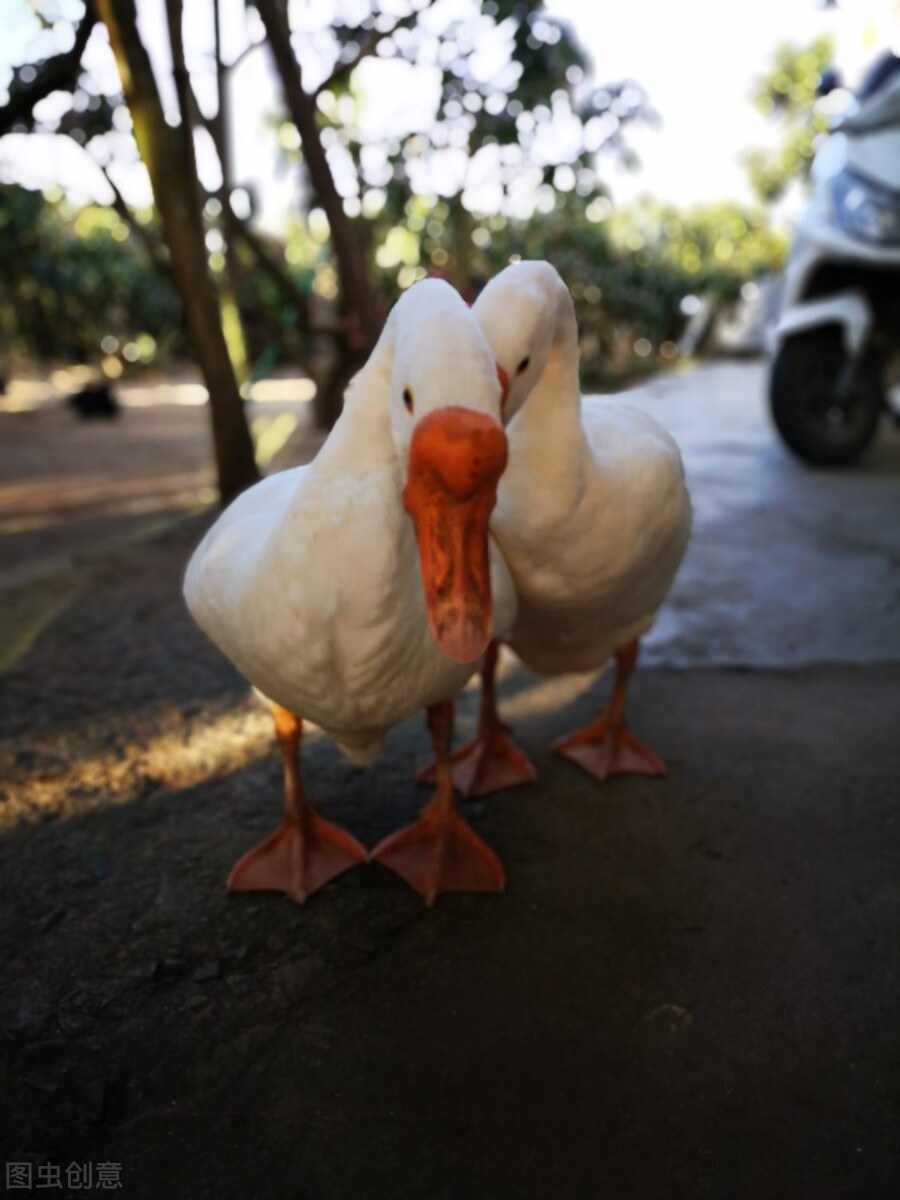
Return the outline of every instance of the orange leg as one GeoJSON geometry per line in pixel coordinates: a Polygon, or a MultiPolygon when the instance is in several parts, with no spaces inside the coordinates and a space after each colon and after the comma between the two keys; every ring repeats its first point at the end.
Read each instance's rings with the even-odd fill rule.
{"type": "MultiPolygon", "coordinates": [[[[537,775],[534,767],[506,736],[512,730],[498,717],[495,694],[495,678],[499,647],[495,640],[489,644],[481,672],[482,686],[478,733],[474,738],[451,754],[453,785],[466,799],[519,785],[536,783],[537,775]]],[[[417,777],[418,782],[431,783],[436,782],[436,764],[432,763],[421,771],[417,777]]]]}
{"type": "Polygon", "coordinates": [[[286,710],[274,707],[273,716],[284,765],[285,818],[281,827],[267,839],[240,859],[229,875],[228,886],[231,891],[284,891],[302,905],[307,897],[341,873],[366,860],[366,851],[351,835],[321,818],[306,794],[300,777],[299,760],[302,720],[286,710]]]}
{"type": "Polygon", "coordinates": [[[663,777],[666,773],[665,764],[658,756],[644,746],[625,728],[625,712],[628,683],[638,655],[639,641],[635,640],[616,652],[616,678],[612,697],[609,706],[601,711],[596,721],[576,732],[555,742],[552,747],[554,751],[570,759],[601,782],[617,774],[632,774],[663,777]]]}
{"type": "Polygon", "coordinates": [[[449,891],[503,892],[505,885],[505,872],[497,856],[473,831],[460,816],[455,804],[449,751],[453,726],[453,701],[444,701],[427,709],[427,719],[436,754],[436,789],[417,822],[382,841],[372,854],[372,858],[397,873],[421,894],[430,908],[439,893],[449,891]]]}

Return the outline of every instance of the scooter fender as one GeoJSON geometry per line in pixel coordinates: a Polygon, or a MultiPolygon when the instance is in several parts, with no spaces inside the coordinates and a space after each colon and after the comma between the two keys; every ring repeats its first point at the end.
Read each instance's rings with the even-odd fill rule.
{"type": "Polygon", "coordinates": [[[839,325],[843,332],[845,350],[850,358],[855,359],[866,344],[872,327],[872,313],[865,295],[860,291],[854,289],[817,299],[798,302],[787,307],[781,315],[773,335],[773,352],[777,350],[788,337],[819,327],[830,325],[839,325]]]}

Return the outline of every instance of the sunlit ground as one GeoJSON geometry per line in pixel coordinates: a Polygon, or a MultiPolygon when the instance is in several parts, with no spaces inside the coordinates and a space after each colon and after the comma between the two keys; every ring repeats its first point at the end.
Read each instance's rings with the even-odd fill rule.
{"type": "MultiPolygon", "coordinates": [[[[113,723],[127,739],[128,753],[123,753],[122,744],[104,745],[103,735],[110,727],[93,719],[54,729],[52,734],[35,733],[9,741],[0,739],[0,771],[8,787],[6,802],[0,809],[0,833],[23,824],[40,823],[48,819],[62,820],[106,808],[130,803],[146,792],[149,783],[154,789],[176,792],[240,771],[267,754],[276,755],[270,714],[248,687],[242,699],[226,704],[214,703],[194,715],[199,719],[186,723],[182,706],[167,704],[144,713],[123,714],[126,724],[113,723]],[[34,771],[30,765],[32,757],[54,764],[50,769],[34,771]],[[24,748],[26,768],[17,766],[24,748]]],[[[565,708],[596,685],[596,674],[590,673],[545,680],[523,675],[520,669],[504,702],[504,716],[515,722],[565,708]]],[[[474,732],[474,705],[470,712],[457,714],[457,733],[463,738],[474,732]]],[[[501,683],[518,670],[514,658],[504,650],[499,672],[501,683]]],[[[316,725],[305,722],[304,745],[314,745],[323,734],[316,725]]],[[[464,690],[475,694],[480,685],[476,675],[464,690]]]]}
{"type": "MultiPolygon", "coordinates": [[[[22,540],[14,552],[9,539],[25,533],[46,533],[45,539],[33,539],[25,557],[33,564],[66,550],[79,549],[144,525],[147,520],[197,511],[216,503],[205,387],[193,378],[151,378],[115,385],[114,391],[123,411],[116,421],[81,421],[66,405],[67,398],[97,377],[90,369],[77,367],[50,371],[45,377],[12,378],[0,400],[4,436],[0,454],[0,547],[5,548],[0,584],[11,566],[22,562],[22,540]]],[[[310,403],[316,387],[308,378],[287,376],[263,380],[249,386],[248,414],[261,470],[268,470],[294,434],[312,426],[310,403]]]]}
{"type": "MultiPolygon", "coordinates": [[[[66,404],[67,397],[97,378],[88,368],[66,368],[38,376],[12,378],[0,400],[0,672],[22,659],[48,628],[92,586],[94,575],[108,557],[156,536],[183,519],[212,509],[217,502],[206,389],[193,377],[144,377],[132,383],[115,384],[114,392],[123,410],[116,420],[81,420],[66,404]]],[[[258,461],[263,472],[311,459],[322,439],[312,425],[313,382],[300,376],[270,377],[251,386],[247,408],[258,461]]]]}
{"type": "MultiPolygon", "coordinates": [[[[8,380],[5,394],[0,396],[0,413],[26,412],[57,405],[84,386],[96,381],[97,373],[92,367],[77,366],[53,370],[48,376],[39,378],[19,377],[8,380]]],[[[150,382],[116,383],[113,390],[124,408],[158,405],[200,406],[206,403],[209,394],[203,384],[194,380],[167,380],[159,378],[150,382]]],[[[261,380],[245,387],[245,391],[254,404],[306,404],[315,397],[315,383],[299,375],[261,380]]]]}
{"type": "Polygon", "coordinates": [[[132,802],[147,789],[148,780],[161,789],[181,790],[245,767],[268,751],[272,736],[271,720],[262,706],[256,707],[249,703],[210,717],[186,739],[182,714],[174,708],[160,711],[137,723],[133,736],[140,747],[139,762],[116,747],[103,748],[96,746],[96,727],[75,725],[48,738],[21,739],[16,742],[20,752],[24,740],[30,752],[40,756],[49,754],[56,767],[43,772],[19,772],[15,766],[13,746],[0,743],[0,761],[11,793],[0,817],[0,833],[23,823],[37,823],[52,816],[58,820],[98,809],[132,802]]]}

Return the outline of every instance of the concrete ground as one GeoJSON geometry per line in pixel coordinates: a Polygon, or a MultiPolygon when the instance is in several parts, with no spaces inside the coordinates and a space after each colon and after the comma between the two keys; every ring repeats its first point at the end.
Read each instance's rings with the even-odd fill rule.
{"type": "MultiPolygon", "coordinates": [[[[849,474],[811,473],[786,457],[765,422],[759,366],[719,363],[690,374],[660,378],[630,395],[672,429],[683,446],[698,518],[693,546],[633,685],[632,726],[670,765],[667,781],[619,779],[601,788],[547,750],[554,736],[587,720],[605,686],[580,678],[542,682],[507,663],[502,708],[541,773],[538,787],[500,794],[470,812],[509,870],[505,897],[445,896],[431,913],[394,877],[374,866],[347,874],[301,909],[281,897],[228,897],[221,882],[234,858],[270,830],[279,808],[279,779],[266,720],[239,679],[192,627],[177,596],[181,569],[207,518],[201,513],[163,529],[152,511],[115,544],[95,512],[78,530],[79,555],[64,554],[63,513],[39,542],[0,526],[17,565],[0,597],[7,668],[0,691],[0,907],[3,1146],[7,1162],[120,1162],[124,1197],[413,1198],[429,1197],[788,1200],[893,1200],[900,1192],[900,744],[899,436],[887,429],[867,463],[849,474]]],[[[428,749],[419,721],[395,731],[384,759],[367,773],[352,772],[323,737],[310,739],[306,782],[327,813],[369,844],[411,817],[419,800],[410,777],[428,749]]],[[[174,425],[141,413],[157,433],[160,477],[204,437],[200,420],[174,425]]],[[[459,703],[459,736],[474,726],[476,695],[459,703]]],[[[118,426],[95,432],[111,449],[129,429],[129,411],[118,426]]],[[[41,441],[64,436],[44,414],[41,441]]],[[[100,483],[127,469],[116,454],[100,483]]]]}

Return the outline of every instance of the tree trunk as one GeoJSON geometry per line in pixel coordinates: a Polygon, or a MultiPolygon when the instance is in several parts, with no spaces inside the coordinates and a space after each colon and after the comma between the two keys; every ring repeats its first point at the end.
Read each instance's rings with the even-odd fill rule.
{"type": "Polygon", "coordinates": [[[133,122],[135,138],[148,171],[170,256],[173,275],[180,293],[192,342],[208,389],[220,494],[224,504],[259,478],[244,409],[225,342],[216,294],[207,261],[191,128],[184,120],[176,130],[167,126],[151,64],[137,30],[135,0],[96,0],[97,13],[106,24],[133,122]]]}
{"type": "Polygon", "coordinates": [[[472,303],[474,299],[470,266],[471,260],[471,237],[473,222],[470,215],[462,202],[462,190],[449,200],[451,224],[452,254],[450,271],[452,283],[468,303],[472,303]]]}
{"type": "MultiPolygon", "coordinates": [[[[336,188],[321,140],[317,119],[315,97],[304,91],[301,70],[291,47],[289,22],[284,0],[256,0],[256,6],[265,25],[272,57],[281,80],[288,109],[301,139],[304,159],[311,185],[328,218],[340,287],[342,311],[347,323],[345,357],[355,360],[368,354],[375,345],[381,330],[381,317],[369,279],[365,259],[343,207],[343,201],[336,188]]],[[[339,401],[336,405],[331,387],[316,408],[318,419],[332,425],[339,412],[339,401]]]]}

